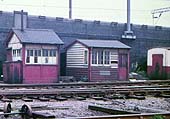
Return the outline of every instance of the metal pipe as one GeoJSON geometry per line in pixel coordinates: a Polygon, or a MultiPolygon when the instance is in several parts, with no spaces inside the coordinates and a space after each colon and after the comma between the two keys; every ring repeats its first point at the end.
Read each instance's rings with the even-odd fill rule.
{"type": "Polygon", "coordinates": [[[72,19],[72,0],[69,0],[69,19],[72,19]]]}
{"type": "Polygon", "coordinates": [[[127,31],[131,31],[130,20],[130,0],[127,0],[127,31]]]}

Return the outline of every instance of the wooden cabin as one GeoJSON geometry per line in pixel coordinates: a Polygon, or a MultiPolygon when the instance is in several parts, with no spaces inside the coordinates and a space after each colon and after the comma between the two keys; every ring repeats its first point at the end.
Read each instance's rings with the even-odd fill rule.
{"type": "Polygon", "coordinates": [[[7,53],[7,57],[5,63],[3,64],[3,68],[4,82],[11,83],[51,83],[56,82],[58,81],[60,65],[59,60],[59,51],[60,47],[63,43],[56,33],[52,30],[48,29],[12,29],[10,32],[6,41],[7,53]]]}
{"type": "Polygon", "coordinates": [[[119,41],[113,40],[94,40],[82,39],[78,39],[72,43],[68,46],[66,48],[66,75],[69,76],[74,76],[79,82],[79,80],[84,81],[109,81],[122,80],[126,80],[128,79],[129,65],[129,53],[130,47],[124,44],[119,41]]]}
{"type": "Polygon", "coordinates": [[[162,79],[166,79],[170,77],[170,47],[165,47],[161,48],[153,48],[149,50],[148,49],[147,60],[147,71],[148,75],[152,78],[155,78],[160,80],[162,79]]]}

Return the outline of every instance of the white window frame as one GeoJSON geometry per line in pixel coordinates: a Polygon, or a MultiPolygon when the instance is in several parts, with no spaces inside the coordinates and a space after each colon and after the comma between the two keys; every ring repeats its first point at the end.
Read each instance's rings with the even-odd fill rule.
{"type": "Polygon", "coordinates": [[[25,63],[28,64],[35,64],[40,65],[38,64],[47,65],[56,65],[59,63],[57,61],[59,60],[56,60],[58,56],[57,51],[57,49],[42,49],[36,48],[38,49],[34,48],[29,48],[31,49],[27,48],[25,52],[26,52],[25,55],[25,63]],[[33,56],[29,55],[30,61],[31,62],[27,62],[27,54],[29,50],[29,53],[32,49],[33,51],[33,56]],[[33,62],[35,61],[35,57],[37,57],[37,61],[39,61],[37,63],[33,62]],[[35,56],[35,51],[37,51],[37,56],[35,56]],[[50,50],[52,52],[52,56],[50,56],[50,50]],[[43,53],[43,50],[46,50],[48,50],[44,52],[46,53],[43,53]],[[46,58],[48,61],[49,62],[46,62],[46,58]],[[56,61],[54,61],[55,59],[56,61]]]}
{"type": "MultiPolygon", "coordinates": [[[[93,66],[110,66],[110,61],[111,51],[106,49],[101,49],[97,50],[95,49],[94,51],[98,52],[97,53],[97,64],[93,64],[92,61],[93,60],[92,57],[93,58],[91,53],[91,64],[93,66]],[[109,64],[105,64],[105,51],[108,51],[109,53],[109,64]],[[99,52],[103,52],[103,64],[99,64],[99,52]]],[[[92,52],[93,53],[93,49],[92,52]]]]}

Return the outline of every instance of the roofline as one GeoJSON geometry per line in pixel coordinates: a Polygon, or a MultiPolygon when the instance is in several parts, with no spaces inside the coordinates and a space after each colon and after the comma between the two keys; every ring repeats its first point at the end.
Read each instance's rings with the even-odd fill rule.
{"type": "Polygon", "coordinates": [[[20,42],[21,43],[22,43],[20,39],[17,35],[13,30],[12,28],[7,36],[6,40],[4,42],[5,46],[7,47],[8,44],[14,34],[15,34],[18,39],[20,42]]]}
{"type": "MultiPolygon", "coordinates": [[[[128,50],[132,48],[128,46],[127,47],[129,48],[121,48],[107,47],[92,47],[87,45],[83,43],[77,39],[76,40],[72,42],[72,43],[65,47],[66,50],[68,50],[71,46],[77,42],[81,44],[87,48],[104,48],[117,49],[128,49],[128,50]]],[[[119,40],[119,42],[120,42],[120,41],[119,40]]]]}
{"type": "Polygon", "coordinates": [[[60,43],[56,44],[58,43],[52,43],[54,44],[50,43],[34,43],[26,42],[22,42],[22,44],[38,44],[51,45],[64,45],[64,43],[60,43]]]}
{"type": "Polygon", "coordinates": [[[89,46],[88,46],[76,39],[77,40],[75,40],[64,48],[64,49],[68,50],[72,45],[76,43],[80,43],[81,44],[87,48],[89,48],[89,46]]]}
{"type": "Polygon", "coordinates": [[[131,47],[129,48],[121,48],[109,47],[88,47],[91,48],[102,48],[115,49],[131,49],[131,47]]]}
{"type": "MultiPolygon", "coordinates": [[[[89,46],[85,44],[80,41],[81,39],[77,39],[78,42],[80,42],[82,44],[90,48],[102,48],[102,47],[89,46]]],[[[119,42],[127,46],[128,48],[115,48],[115,49],[131,49],[131,47],[127,45],[118,40],[114,40],[119,42]]],[[[107,47],[107,46],[105,48],[114,48],[114,47],[107,47]]],[[[107,41],[113,41],[113,40],[107,40],[107,41]]],[[[88,39],[84,39],[84,40],[88,40],[88,39]]],[[[97,40],[97,39],[94,39],[94,40],[97,40]]],[[[83,39],[82,39],[83,40],[83,39]]],[[[91,40],[91,39],[90,39],[91,40]]]]}

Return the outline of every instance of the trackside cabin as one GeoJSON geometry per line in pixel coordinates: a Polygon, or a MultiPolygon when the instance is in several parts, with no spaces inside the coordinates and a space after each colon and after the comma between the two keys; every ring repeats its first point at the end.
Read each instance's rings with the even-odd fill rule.
{"type": "Polygon", "coordinates": [[[113,40],[94,40],[82,39],[78,39],[72,43],[68,46],[66,48],[66,75],[69,76],[74,76],[77,80],[86,81],[109,81],[122,80],[126,80],[128,79],[129,65],[129,53],[130,47],[124,44],[119,41],[113,40]]]}
{"type": "Polygon", "coordinates": [[[164,47],[162,48],[153,48],[148,50],[147,61],[147,72],[151,79],[158,79],[156,80],[166,79],[170,78],[170,47],[164,47]]]}
{"type": "Polygon", "coordinates": [[[6,60],[3,65],[3,68],[4,82],[11,83],[51,83],[56,82],[58,81],[60,65],[59,60],[59,51],[60,47],[63,43],[61,40],[53,30],[47,29],[31,29],[27,28],[25,29],[12,29],[9,34],[7,39],[6,42],[7,55],[6,60]]]}

